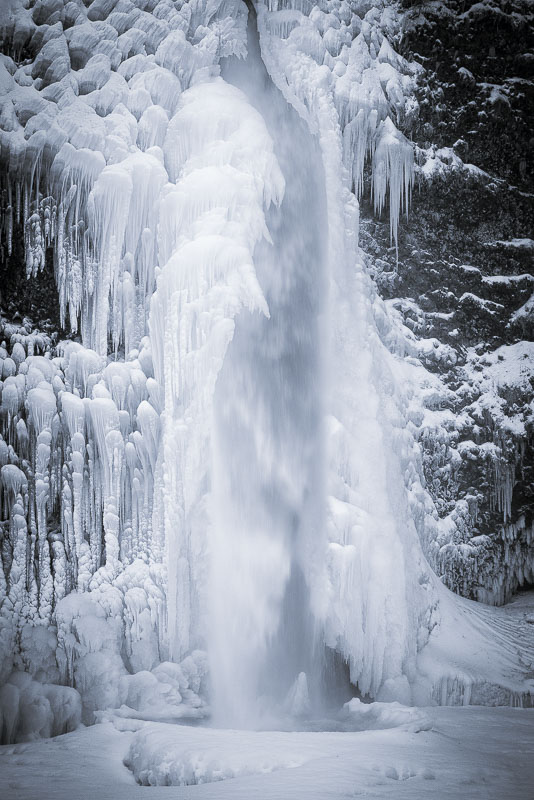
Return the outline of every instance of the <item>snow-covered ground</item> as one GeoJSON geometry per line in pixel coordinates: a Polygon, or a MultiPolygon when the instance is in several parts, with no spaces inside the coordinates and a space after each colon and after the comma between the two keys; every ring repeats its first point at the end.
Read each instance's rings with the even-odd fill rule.
{"type": "Polygon", "coordinates": [[[251,732],[222,730],[157,723],[132,723],[140,731],[118,731],[124,721],[108,722],[51,739],[0,748],[0,796],[6,800],[42,800],[46,798],[133,800],[137,798],[209,798],[303,800],[362,797],[385,798],[450,798],[466,800],[531,800],[534,789],[534,709],[470,707],[424,709],[433,727],[416,733],[413,723],[392,729],[354,732],[251,732]],[[144,741],[143,752],[159,775],[171,769],[170,756],[184,767],[184,775],[206,776],[203,785],[140,787],[122,761],[135,751],[132,742],[144,741]],[[208,777],[219,773],[238,774],[223,781],[208,777]]]}

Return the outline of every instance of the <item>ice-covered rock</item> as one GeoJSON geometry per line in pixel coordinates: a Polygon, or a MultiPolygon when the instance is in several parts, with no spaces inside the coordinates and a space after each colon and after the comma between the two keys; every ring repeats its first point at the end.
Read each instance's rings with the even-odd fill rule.
{"type": "Polygon", "coordinates": [[[354,730],[378,730],[402,726],[415,733],[431,729],[432,723],[429,717],[418,708],[404,706],[397,702],[381,702],[363,703],[359,698],[354,698],[344,705],[343,711],[354,730]]]}
{"type": "Polygon", "coordinates": [[[33,680],[28,673],[14,671],[0,689],[0,721],[1,743],[6,744],[31,741],[37,738],[60,735],[76,729],[81,723],[81,702],[79,693],[70,687],[46,684],[33,680]]]}

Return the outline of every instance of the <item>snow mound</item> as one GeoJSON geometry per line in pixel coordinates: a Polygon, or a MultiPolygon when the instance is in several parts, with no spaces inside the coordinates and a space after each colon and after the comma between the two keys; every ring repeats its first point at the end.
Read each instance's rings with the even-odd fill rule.
{"type": "Polygon", "coordinates": [[[299,767],[313,758],[322,755],[320,746],[302,740],[302,734],[282,733],[271,733],[209,729],[194,729],[155,723],[144,727],[136,733],[132,741],[125,763],[132,771],[137,782],[147,786],[177,785],[182,786],[209,783],[243,776],[269,773],[276,770],[299,767]]]}
{"type": "Polygon", "coordinates": [[[521,613],[516,606],[495,608],[463,598],[458,598],[442,588],[440,600],[441,619],[432,632],[428,643],[418,660],[420,679],[413,696],[414,702],[420,704],[509,706],[531,708],[534,700],[534,682],[532,668],[534,664],[534,642],[529,621],[533,603],[532,594],[528,593],[520,605],[521,613]]]}
{"type": "MultiPolygon", "coordinates": [[[[137,782],[143,785],[194,785],[226,780],[232,778],[270,773],[279,770],[296,768],[316,759],[338,754],[356,747],[356,739],[347,740],[345,734],[329,738],[311,731],[243,731],[151,723],[143,726],[135,732],[124,763],[131,769],[137,782]]],[[[421,709],[404,706],[397,702],[389,703],[378,702],[367,704],[354,698],[343,707],[338,721],[345,732],[376,731],[398,728],[405,733],[417,733],[432,729],[432,721],[421,709]]],[[[114,720],[121,729],[124,721],[114,720]]]]}
{"type": "Polygon", "coordinates": [[[432,729],[432,720],[421,709],[402,705],[398,702],[382,702],[364,703],[356,697],[348,702],[344,704],[343,715],[349,720],[352,730],[380,730],[399,727],[405,727],[410,731],[415,733],[432,729]]]}

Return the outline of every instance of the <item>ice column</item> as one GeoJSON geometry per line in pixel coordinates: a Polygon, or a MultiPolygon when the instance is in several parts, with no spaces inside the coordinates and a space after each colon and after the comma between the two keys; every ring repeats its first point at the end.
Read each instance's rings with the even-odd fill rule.
{"type": "Polygon", "coordinates": [[[263,209],[281,200],[284,184],[264,122],[240,91],[219,79],[194,86],[181,96],[179,107],[170,124],[164,146],[167,165],[175,185],[169,185],[161,205],[158,250],[161,265],[150,311],[150,332],[156,378],[164,390],[160,481],[155,488],[156,517],[163,522],[167,547],[169,631],[172,657],[178,660],[197,645],[205,643],[206,531],[208,527],[213,399],[217,377],[234,332],[234,318],[243,308],[258,316],[270,314],[255,273],[252,255],[256,243],[268,234],[263,209]]]}
{"type": "Polygon", "coordinates": [[[245,62],[230,61],[222,66],[225,78],[244,90],[262,115],[270,131],[286,185],[283,204],[266,215],[271,240],[258,241],[254,253],[255,270],[269,306],[270,318],[244,311],[236,319],[235,332],[218,379],[214,398],[215,420],[211,546],[213,584],[209,641],[215,717],[221,725],[259,725],[264,709],[277,713],[300,675],[300,685],[309,681],[312,695],[317,695],[320,667],[320,646],[316,648],[326,579],[321,570],[326,554],[323,419],[323,354],[325,339],[323,314],[326,298],[324,267],[324,187],[319,147],[306,125],[273,84],[261,60],[254,15],[249,20],[248,57],[245,62]]]}

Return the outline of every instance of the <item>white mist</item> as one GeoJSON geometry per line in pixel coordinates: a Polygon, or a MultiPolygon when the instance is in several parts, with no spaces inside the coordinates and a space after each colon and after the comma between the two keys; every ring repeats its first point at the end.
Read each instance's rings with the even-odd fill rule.
{"type": "Polygon", "coordinates": [[[297,696],[299,708],[304,708],[303,695],[319,687],[321,660],[317,641],[321,623],[314,611],[314,590],[321,578],[326,553],[323,401],[324,313],[326,304],[324,184],[319,147],[306,126],[271,81],[261,59],[254,15],[249,17],[247,60],[230,60],[223,69],[223,78],[242,89],[263,117],[274,142],[274,151],[285,180],[285,193],[280,207],[272,206],[266,217],[268,235],[254,249],[254,267],[269,309],[269,316],[244,311],[236,318],[235,331],[215,388],[211,525],[209,541],[211,578],[209,597],[208,650],[211,668],[213,720],[225,726],[258,726],[267,715],[289,709],[292,697],[297,696]]]}

